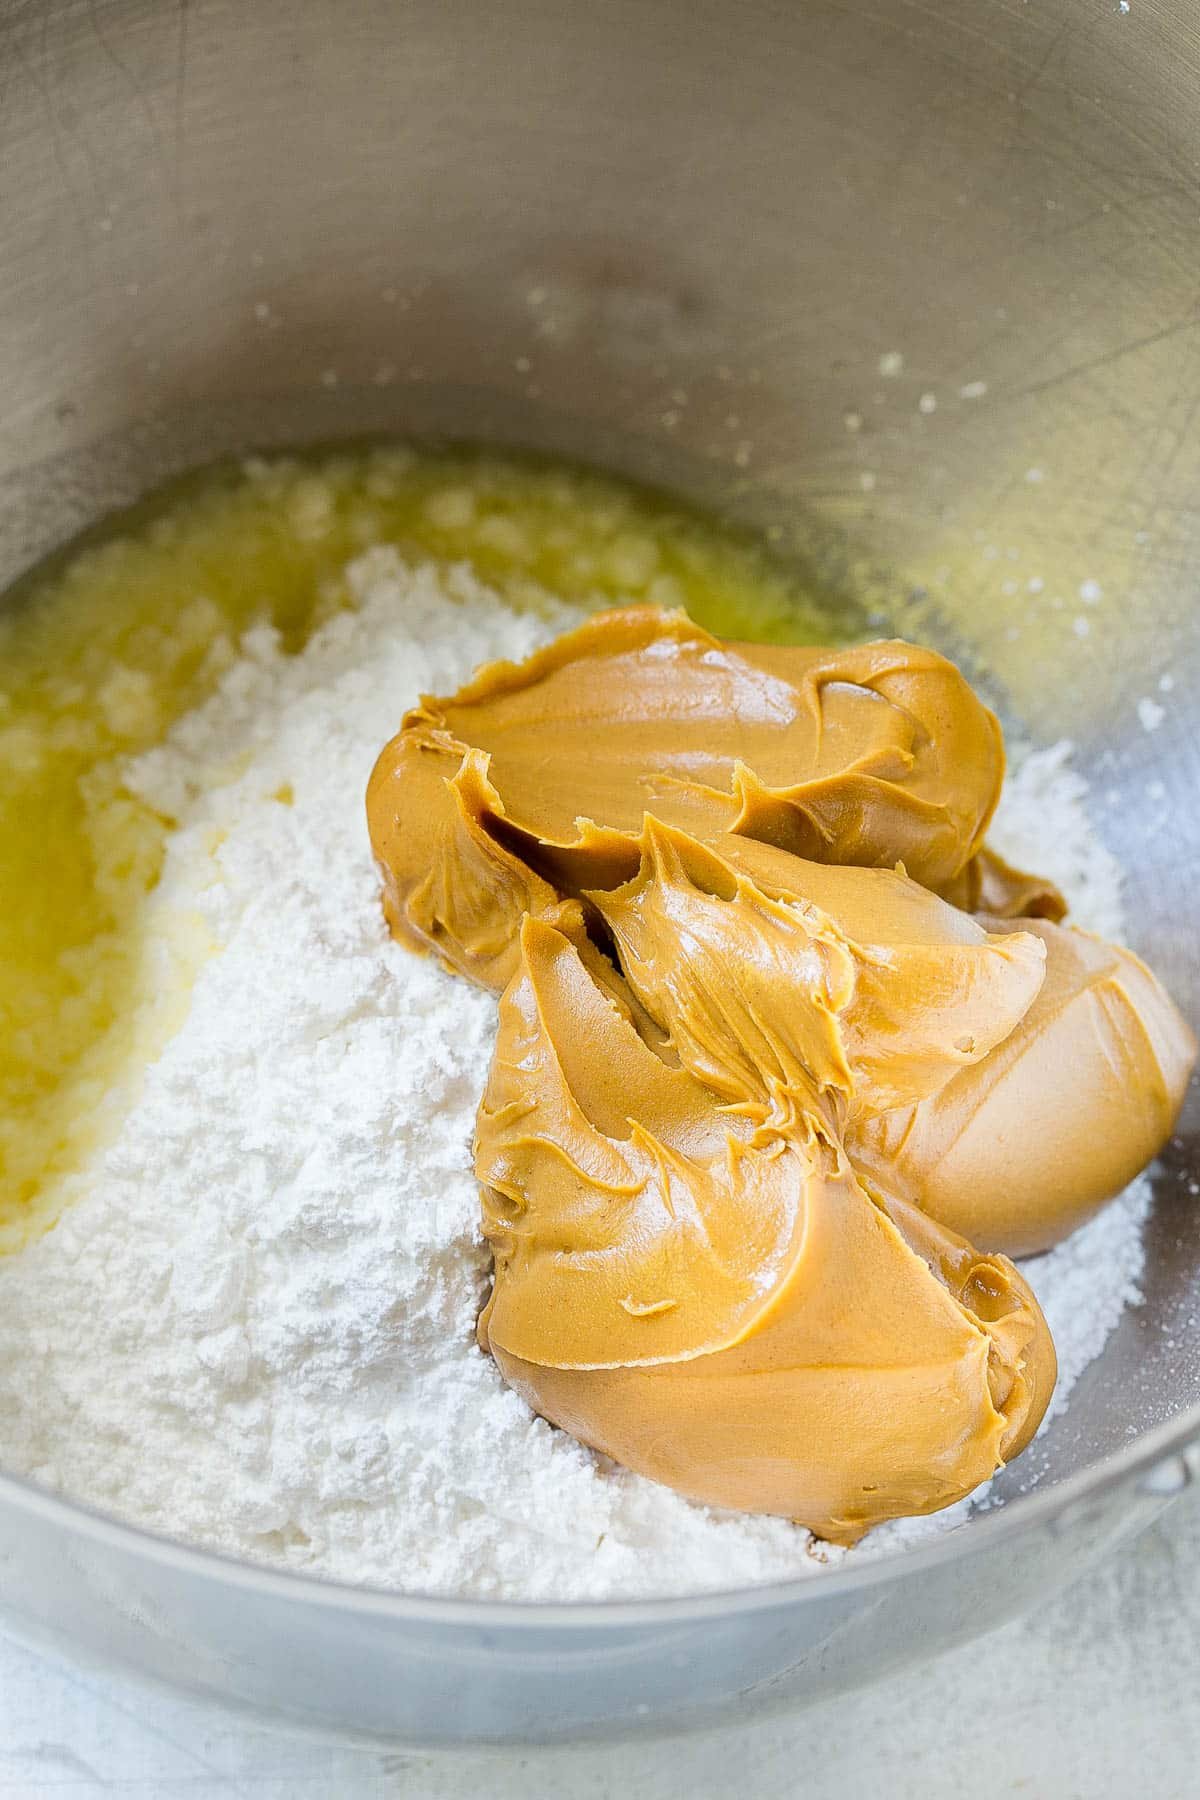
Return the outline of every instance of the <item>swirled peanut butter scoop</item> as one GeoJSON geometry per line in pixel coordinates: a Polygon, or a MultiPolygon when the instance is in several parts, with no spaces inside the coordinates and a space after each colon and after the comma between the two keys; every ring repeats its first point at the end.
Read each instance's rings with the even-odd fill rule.
{"type": "Polygon", "coordinates": [[[877,1172],[950,1227],[1023,1256],[1058,1243],[1124,1188],[1164,1144],[1176,1122],[1196,1055],[1196,1038],[1160,983],[1134,954],[1073,928],[1030,919],[1025,927],[1046,945],[1046,978],[1040,992],[1014,1030],[992,1051],[921,1102],[852,1123],[847,1147],[858,1165],[877,1172]]]}
{"type": "Polygon", "coordinates": [[[679,613],[633,608],[598,615],[518,664],[492,663],[453,697],[424,699],[380,757],[367,794],[371,838],[385,881],[388,916],[398,936],[441,955],[451,966],[497,988],[510,974],[517,927],[541,880],[557,895],[619,884],[637,869],[636,837],[646,812],[702,838],[727,831],[776,844],[810,860],[873,867],[904,862],[910,875],[933,888],[963,880],[996,804],[1005,767],[1000,727],[952,664],[928,650],[896,641],[838,650],[723,643],[679,613]]]}
{"type": "Polygon", "coordinates": [[[897,871],[828,868],[729,835],[708,846],[650,817],[640,836],[640,871],[625,887],[587,896],[611,934],[626,981],[645,1010],[660,1023],[683,1065],[724,1101],[783,1126],[812,1106],[814,1096],[834,1100],[840,1120],[875,1113],[936,1093],[962,1069],[975,1065],[1005,1039],[1028,1010],[1043,982],[1045,948],[1029,932],[992,934],[897,871]]]}
{"type": "Polygon", "coordinates": [[[641,1035],[615,984],[598,985],[570,938],[547,921],[525,919],[518,969],[502,1000],[497,1052],[479,1115],[476,1156],[497,1277],[479,1332],[505,1374],[542,1414],[628,1465],[701,1501],[794,1517],[826,1536],[849,1542],[876,1521],[945,1506],[988,1478],[1036,1429],[1054,1382],[1053,1348],[1035,1300],[1006,1259],[980,1256],[930,1220],[860,1184],[835,1138],[839,1100],[813,1095],[781,1131],[764,1122],[769,1102],[730,1106],[685,1067],[669,1067],[641,1035]]]}
{"type": "Polygon", "coordinates": [[[521,932],[522,967],[504,996],[501,1027],[477,1128],[476,1167],[486,1186],[486,1229],[496,1257],[497,1279],[488,1312],[490,1338],[527,1359],[583,1367],[664,1360],[718,1348],[753,1322],[793,1255],[803,1223],[800,1201],[806,1166],[781,1138],[758,1145],[752,1123],[724,1118],[709,1092],[682,1068],[670,1066],[643,1041],[614,981],[601,987],[567,935],[544,921],[527,918],[521,932]]]}
{"type": "Polygon", "coordinates": [[[1053,1243],[1116,1191],[1161,1147],[1177,1113],[1196,1045],[1164,992],[1134,956],[1058,925],[1065,904],[1053,885],[1011,867],[981,843],[1004,773],[999,726],[948,662],[901,642],[836,651],[724,644],[679,615],[636,608],[598,616],[520,664],[489,665],[452,698],[423,700],[379,758],[368,791],[369,826],[396,937],[501,994],[499,1037],[477,1124],[476,1164],[496,1273],[479,1338],[538,1412],[624,1463],[703,1502],[786,1515],[844,1542],[883,1519],[937,1509],[968,1493],[1029,1442],[1054,1388],[1054,1348],[1033,1294],[1005,1255],[978,1253],[967,1239],[1021,1252],[1053,1243]]]}

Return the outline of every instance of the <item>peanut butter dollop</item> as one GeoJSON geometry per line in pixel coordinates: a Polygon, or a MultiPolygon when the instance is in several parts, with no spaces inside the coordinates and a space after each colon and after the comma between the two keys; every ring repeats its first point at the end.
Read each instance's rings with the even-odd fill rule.
{"type": "Polygon", "coordinates": [[[1033,1293],[1004,1254],[977,1252],[967,1239],[1018,1251],[1056,1241],[1128,1180],[1170,1132],[1196,1049],[1186,1025],[1138,959],[1058,924],[1066,908],[1054,885],[1010,867],[981,842],[1004,776],[1000,728],[950,663],[901,642],[837,651],[723,644],[681,616],[642,607],[598,616],[520,664],[489,665],[454,697],[422,700],[381,755],[368,788],[368,819],[393,934],[501,995],[496,1053],[478,1117],[475,1157],[496,1273],[479,1338],[531,1406],[587,1443],[702,1502],[789,1516],[841,1542],[890,1517],[939,1509],[968,1493],[1029,1442],[1054,1388],[1054,1348],[1033,1293]]]}
{"type": "Polygon", "coordinates": [[[961,1070],[975,1065],[1007,1037],[1029,1009],[1044,980],[1045,947],[1029,932],[993,935],[897,871],[821,867],[774,848],[727,836],[709,845],[648,817],[639,840],[640,870],[626,886],[587,896],[611,936],[628,986],[645,1011],[662,1026],[680,1062],[725,1104],[751,1111],[761,1121],[786,1130],[816,1104],[832,1108],[833,1127],[935,1094],[961,1070]]]}
{"type": "Polygon", "coordinates": [[[835,650],[722,643],[680,613],[633,607],[596,616],[520,663],[488,664],[453,698],[425,697],[380,756],[367,794],[372,840],[384,876],[386,913],[396,935],[498,991],[513,972],[519,919],[555,895],[617,885],[637,869],[636,838],[646,812],[701,837],[731,831],[821,862],[887,868],[902,860],[912,877],[933,888],[964,882],[999,795],[1005,765],[1000,728],[952,664],[931,651],[895,641],[835,650]]]}
{"type": "Polygon", "coordinates": [[[1020,1022],[985,1058],[956,1074],[940,1091],[909,1106],[853,1122],[847,1145],[858,1166],[873,1171],[950,1227],[1019,1256],[1045,1250],[1065,1237],[1123,1189],[1166,1142],[1180,1110],[1196,1056],[1195,1036],[1156,978],[1135,954],[1074,928],[1032,918],[1024,926],[1046,946],[1045,983],[1020,1022]]]}
{"type": "MultiPolygon", "coordinates": [[[[770,1049],[751,1013],[707,1017],[704,978],[684,1001],[692,1029],[672,1036],[683,1066],[671,1066],[644,1042],[613,984],[601,987],[564,931],[530,916],[522,924],[519,967],[503,998],[495,1058],[478,1119],[476,1161],[497,1274],[479,1334],[506,1376],[540,1413],[630,1467],[706,1503],[791,1516],[827,1538],[849,1542],[879,1520],[941,1508],[968,1493],[1029,1440],[1054,1387],[1054,1349],[1035,1299],[1004,1257],[983,1257],[928,1218],[859,1181],[839,1145],[838,1124],[856,1056],[839,1038],[835,1012],[817,1029],[831,1086],[822,1097],[783,1043],[770,1049]],[[710,1029],[742,1036],[741,1057],[725,1060],[720,1094],[690,1070],[710,1029]]],[[[731,958],[756,957],[764,932],[755,889],[743,882],[734,898],[701,909],[692,950],[715,977],[731,958]]],[[[815,919],[791,970],[798,1005],[825,985],[824,955],[841,964],[846,946],[815,919]]],[[[1017,991],[1041,975],[1038,957],[1022,967],[997,966],[997,978],[1017,991]]],[[[638,882],[647,895],[665,879],[660,857],[638,882]]],[[[839,998],[853,1009],[852,979],[839,998]]],[[[870,1032],[857,1034],[870,1062],[870,1032]]]]}

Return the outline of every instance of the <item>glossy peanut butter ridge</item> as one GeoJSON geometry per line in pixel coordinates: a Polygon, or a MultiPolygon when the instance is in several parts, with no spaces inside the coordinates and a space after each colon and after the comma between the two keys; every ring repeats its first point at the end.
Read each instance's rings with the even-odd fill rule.
{"type": "Polygon", "coordinates": [[[1052,1242],[1123,1185],[1169,1133],[1195,1051],[1186,1025],[1137,959],[1060,925],[1061,895],[991,855],[982,844],[1005,771],[1000,727],[949,662],[896,641],[837,651],[738,645],[717,640],[682,615],[632,608],[597,616],[519,665],[489,665],[453,698],[424,698],[380,757],[368,790],[368,817],[393,933],[502,995],[496,1048],[477,1123],[476,1162],[496,1277],[479,1333],[505,1375],[540,1413],[600,1450],[704,1503],[785,1515],[842,1542],[886,1518],[935,1510],[967,1494],[1025,1447],[1054,1388],[1054,1347],[1032,1291],[1004,1253],[1052,1242]],[[1030,1085],[1062,1154],[1015,1129],[1030,1085]]]}

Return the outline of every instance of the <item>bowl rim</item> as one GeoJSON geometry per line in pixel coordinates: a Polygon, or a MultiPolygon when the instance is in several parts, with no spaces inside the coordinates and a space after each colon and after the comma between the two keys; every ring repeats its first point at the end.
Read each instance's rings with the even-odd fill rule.
{"type": "MultiPolygon", "coordinates": [[[[583,1600],[505,1600],[404,1591],[249,1560],[152,1531],[82,1502],[60,1496],[25,1478],[0,1471],[0,1503],[133,1557],[247,1594],[411,1624],[493,1630],[627,1629],[641,1625],[660,1626],[789,1607],[864,1591],[955,1564],[1039,1526],[1048,1526],[1097,1494],[1122,1485],[1200,1440],[1200,1404],[1197,1400],[1166,1421],[1138,1435],[1125,1447],[1053,1484],[1017,1495],[1001,1506],[979,1513],[926,1543],[849,1561],[848,1565],[759,1584],[735,1586],[691,1594],[583,1600]]],[[[1189,1466],[1178,1481],[1163,1484],[1164,1500],[1183,1490],[1195,1472],[1189,1466]]]]}

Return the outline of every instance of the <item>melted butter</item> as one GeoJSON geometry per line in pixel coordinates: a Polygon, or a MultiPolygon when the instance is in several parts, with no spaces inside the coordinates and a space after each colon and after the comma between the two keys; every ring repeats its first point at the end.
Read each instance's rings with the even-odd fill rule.
{"type": "Polygon", "coordinates": [[[349,599],[340,572],[358,550],[385,541],[420,555],[468,561],[515,604],[537,607],[546,592],[589,604],[631,598],[683,606],[714,629],[767,640],[823,638],[835,627],[797,579],[755,544],[644,493],[591,474],[494,457],[381,448],[302,461],[284,459],[197,476],[149,503],[23,583],[0,615],[0,1248],[12,1249],[55,1219],[83,1162],[109,1136],[143,1069],[181,1021],[193,972],[210,949],[195,919],[159,920],[155,942],[166,941],[171,978],[147,957],[148,920],[171,821],[154,815],[122,786],[121,761],[160,742],[173,723],[212,692],[248,628],[269,621],[293,650],[349,599]]]}

